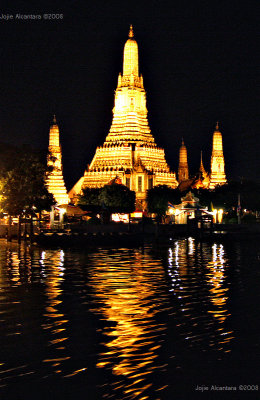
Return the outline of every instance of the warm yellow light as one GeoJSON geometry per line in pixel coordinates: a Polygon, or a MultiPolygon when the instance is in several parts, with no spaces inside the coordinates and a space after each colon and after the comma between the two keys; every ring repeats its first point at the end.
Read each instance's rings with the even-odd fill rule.
{"type": "Polygon", "coordinates": [[[223,151],[222,139],[222,135],[217,125],[216,129],[213,135],[213,146],[211,160],[211,175],[210,184],[209,188],[211,189],[215,188],[216,185],[221,185],[226,183],[227,182],[225,172],[225,165],[223,151]]]}
{"type": "Polygon", "coordinates": [[[213,217],[213,222],[216,223],[217,221],[217,209],[213,209],[213,213],[212,211],[213,217]]]}
{"type": "Polygon", "coordinates": [[[143,213],[141,212],[135,212],[130,214],[132,218],[142,218],[143,213]]]}
{"type": "Polygon", "coordinates": [[[52,167],[52,171],[48,172],[46,179],[46,185],[49,192],[53,194],[55,201],[59,204],[68,204],[69,200],[66,189],[63,177],[62,166],[62,159],[61,148],[59,138],[59,128],[56,122],[55,118],[52,127],[51,125],[49,136],[49,145],[48,149],[49,153],[47,157],[47,163],[48,167],[52,167]]]}
{"type": "Polygon", "coordinates": [[[129,215],[127,214],[116,213],[111,215],[111,220],[115,222],[121,222],[128,223],[129,221],[129,215]]]}
{"type": "Polygon", "coordinates": [[[218,222],[221,223],[223,219],[223,209],[219,209],[218,212],[218,222]]]}
{"type": "Polygon", "coordinates": [[[146,101],[146,94],[143,83],[143,77],[139,75],[138,46],[133,34],[133,30],[130,30],[130,35],[125,45],[123,61],[123,74],[119,74],[117,87],[115,93],[112,124],[103,146],[97,148],[93,159],[84,175],[72,189],[69,194],[71,199],[76,195],[80,193],[81,189],[86,187],[93,188],[101,187],[107,184],[118,176],[125,185],[127,179],[131,189],[135,191],[137,202],[145,208],[146,191],[150,188],[152,180],[152,186],[161,185],[167,185],[173,188],[178,186],[175,173],[171,172],[169,166],[166,161],[164,150],[157,146],[148,123],[146,101]],[[138,183],[138,177],[143,179],[140,186],[138,183]]]}

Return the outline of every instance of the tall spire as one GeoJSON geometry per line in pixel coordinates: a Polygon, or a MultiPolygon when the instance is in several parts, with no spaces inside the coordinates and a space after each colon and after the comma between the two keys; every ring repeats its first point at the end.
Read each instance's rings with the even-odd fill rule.
{"type": "Polygon", "coordinates": [[[131,23],[128,37],[131,38],[135,37],[134,36],[133,27],[131,23]]]}
{"type": "Polygon", "coordinates": [[[60,146],[59,133],[59,128],[57,124],[56,116],[54,114],[53,118],[53,122],[51,124],[49,134],[49,149],[53,147],[58,147],[60,146]]]}
{"type": "Polygon", "coordinates": [[[101,187],[109,182],[118,176],[125,185],[136,192],[137,207],[145,207],[146,190],[151,189],[154,185],[164,184],[174,188],[178,186],[175,173],[171,172],[169,166],[166,161],[164,150],[158,147],[152,134],[148,123],[146,103],[146,94],[143,83],[143,79],[138,70],[138,48],[137,43],[134,37],[132,25],[130,27],[129,36],[124,47],[123,70],[123,75],[119,74],[117,87],[115,93],[112,124],[103,146],[98,147],[89,167],[82,177],[70,192],[70,198],[79,193],[81,188],[88,187],[101,187]]]}
{"type": "Polygon", "coordinates": [[[204,170],[203,161],[202,156],[202,152],[201,150],[201,155],[200,166],[200,170],[204,170]]]}
{"type": "Polygon", "coordinates": [[[209,175],[206,171],[203,164],[202,151],[201,152],[201,156],[199,172],[200,179],[202,180],[202,186],[200,187],[207,188],[208,188],[210,183],[210,180],[209,175]]]}
{"type": "Polygon", "coordinates": [[[49,192],[52,193],[55,199],[58,204],[68,204],[69,200],[64,182],[62,168],[62,156],[60,143],[59,136],[59,128],[56,120],[56,116],[54,115],[52,123],[50,127],[49,138],[49,145],[48,150],[47,163],[48,167],[51,167],[51,171],[47,173],[46,181],[46,185],[49,192]]]}
{"type": "Polygon", "coordinates": [[[219,130],[219,123],[217,122],[215,130],[213,136],[213,144],[212,148],[211,165],[210,188],[211,189],[215,188],[215,186],[224,184],[227,182],[225,172],[225,165],[223,152],[222,135],[220,131],[219,130]]]}
{"type": "Polygon", "coordinates": [[[179,153],[179,161],[178,176],[178,180],[180,184],[181,182],[189,179],[189,173],[187,157],[187,149],[184,143],[184,139],[182,137],[182,142],[179,153]]]}
{"type": "Polygon", "coordinates": [[[115,142],[123,144],[127,141],[140,144],[154,144],[154,139],[151,133],[147,118],[146,97],[146,93],[144,89],[142,76],[138,74],[138,47],[133,35],[133,29],[131,25],[130,28],[129,37],[124,46],[124,52],[123,75],[119,74],[117,88],[115,94],[115,99],[113,111],[113,119],[109,134],[106,139],[106,142],[111,143],[115,142]]]}
{"type": "Polygon", "coordinates": [[[200,165],[199,171],[204,179],[207,175],[208,177],[208,174],[207,174],[203,164],[202,150],[201,152],[201,156],[200,165]]]}
{"type": "Polygon", "coordinates": [[[134,38],[133,28],[131,24],[129,34],[129,38],[126,42],[124,47],[123,66],[123,76],[129,76],[132,74],[137,77],[139,76],[138,54],[138,46],[136,41],[134,38]]]}

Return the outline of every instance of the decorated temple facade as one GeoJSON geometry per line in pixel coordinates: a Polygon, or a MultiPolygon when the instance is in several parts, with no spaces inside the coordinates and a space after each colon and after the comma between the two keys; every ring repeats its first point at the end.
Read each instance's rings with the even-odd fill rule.
{"type": "Polygon", "coordinates": [[[49,143],[47,160],[47,164],[51,171],[47,173],[46,180],[46,185],[49,192],[52,193],[58,205],[67,204],[69,203],[69,199],[63,178],[62,157],[59,134],[59,129],[55,115],[53,121],[51,125],[49,135],[49,143]]]}
{"type": "Polygon", "coordinates": [[[189,172],[187,156],[187,149],[184,143],[184,141],[182,138],[182,142],[179,153],[179,159],[178,178],[178,182],[180,183],[189,179],[189,172]]]}
{"type": "MultiPolygon", "coordinates": [[[[158,147],[151,132],[147,118],[146,93],[144,88],[143,77],[139,73],[138,47],[131,25],[128,39],[125,44],[123,55],[123,74],[119,73],[114,102],[112,123],[108,134],[102,146],[98,147],[90,164],[84,174],[69,192],[70,200],[74,201],[77,195],[86,187],[93,188],[101,187],[118,178],[120,182],[136,192],[137,209],[145,210],[146,191],[157,185],[167,185],[172,188],[178,187],[181,191],[194,188],[214,189],[218,185],[226,184],[224,155],[223,154],[222,136],[217,125],[213,135],[213,143],[211,161],[211,170],[208,174],[205,170],[202,159],[202,155],[199,169],[196,175],[191,177],[189,171],[187,149],[182,139],[179,155],[178,182],[166,161],[164,149],[158,147]]],[[[60,185],[64,184],[60,167],[59,178],[60,185]]],[[[57,153],[56,158],[61,158],[61,153],[57,153]]]]}
{"type": "Polygon", "coordinates": [[[227,181],[225,173],[225,164],[223,152],[222,135],[220,131],[219,130],[219,125],[217,122],[216,128],[213,135],[213,142],[211,160],[211,167],[210,182],[209,187],[210,189],[214,189],[217,185],[222,185],[227,183],[227,181]]]}
{"type": "Polygon", "coordinates": [[[225,164],[223,151],[222,136],[221,132],[219,130],[219,124],[217,123],[215,130],[213,134],[213,140],[211,160],[211,171],[209,174],[205,169],[203,164],[202,155],[201,151],[201,157],[199,170],[197,174],[193,177],[189,177],[187,150],[183,140],[179,152],[179,160],[178,177],[179,187],[180,191],[184,191],[188,189],[196,188],[213,189],[218,185],[222,185],[227,183],[225,172],[225,164]]]}
{"type": "Polygon", "coordinates": [[[146,94],[143,83],[143,77],[139,74],[138,47],[131,25],[128,39],[125,43],[123,57],[123,74],[119,74],[117,87],[115,93],[115,99],[113,111],[113,118],[111,127],[103,145],[97,148],[93,159],[83,176],[72,189],[69,194],[71,198],[80,193],[83,188],[88,187],[101,187],[108,183],[116,177],[119,177],[123,184],[136,192],[137,208],[144,209],[145,205],[146,191],[156,185],[164,184],[174,188],[178,186],[175,173],[171,172],[170,168],[166,162],[164,150],[158,147],[151,132],[147,119],[146,94]]]}

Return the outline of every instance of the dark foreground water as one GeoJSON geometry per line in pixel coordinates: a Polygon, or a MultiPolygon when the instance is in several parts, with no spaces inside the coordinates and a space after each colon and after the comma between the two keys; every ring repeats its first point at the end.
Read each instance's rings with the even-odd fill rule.
{"type": "Polygon", "coordinates": [[[178,240],[173,240],[170,246],[133,249],[116,249],[72,250],[30,248],[0,241],[0,399],[35,399],[39,398],[100,399],[161,399],[172,400],[200,398],[260,398],[259,378],[260,374],[259,352],[260,268],[260,247],[258,238],[224,243],[196,243],[193,238],[178,240]],[[216,388],[224,386],[235,388],[222,390],[216,388]],[[204,385],[204,392],[195,389],[204,385]]]}

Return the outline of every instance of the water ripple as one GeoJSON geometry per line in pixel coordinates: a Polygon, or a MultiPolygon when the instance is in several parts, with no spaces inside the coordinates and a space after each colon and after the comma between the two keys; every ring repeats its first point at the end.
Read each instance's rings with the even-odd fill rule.
{"type": "Polygon", "coordinates": [[[208,371],[214,376],[226,377],[225,372],[233,370],[227,364],[230,354],[239,366],[252,374],[249,363],[244,362],[246,357],[256,358],[260,347],[257,328],[259,291],[257,285],[260,275],[260,265],[257,241],[248,243],[205,243],[189,239],[172,240],[168,247],[148,247],[137,249],[99,249],[88,251],[34,248],[0,241],[0,329],[1,343],[0,366],[0,388],[23,393],[28,398],[30,389],[35,385],[35,394],[53,382],[52,391],[59,390],[65,394],[70,390],[71,399],[87,392],[90,399],[166,399],[174,397],[175,389],[179,386],[191,388],[191,379],[195,379],[208,371]],[[240,352],[241,348],[245,356],[241,362],[240,352]],[[218,365],[223,365],[223,375],[218,365]]]}

